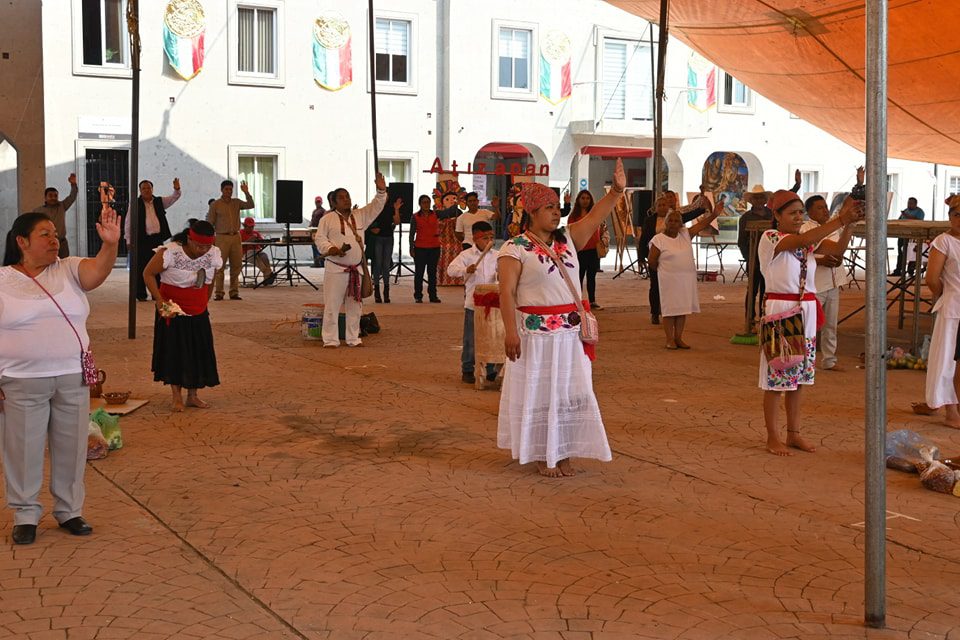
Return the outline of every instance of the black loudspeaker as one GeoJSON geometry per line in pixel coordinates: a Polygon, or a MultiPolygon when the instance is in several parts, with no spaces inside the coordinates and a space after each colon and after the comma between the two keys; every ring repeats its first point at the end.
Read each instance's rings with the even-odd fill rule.
{"type": "Polygon", "coordinates": [[[303,223],[303,182],[298,180],[277,180],[275,216],[278,223],[299,224],[303,223]]]}
{"type": "Polygon", "coordinates": [[[634,226],[641,226],[644,219],[653,205],[653,190],[637,190],[633,192],[633,222],[634,226]]]}
{"type": "Polygon", "coordinates": [[[397,182],[388,184],[388,199],[386,208],[392,212],[394,203],[399,197],[402,201],[400,211],[401,222],[405,224],[409,223],[413,214],[414,206],[414,183],[397,182]]]}

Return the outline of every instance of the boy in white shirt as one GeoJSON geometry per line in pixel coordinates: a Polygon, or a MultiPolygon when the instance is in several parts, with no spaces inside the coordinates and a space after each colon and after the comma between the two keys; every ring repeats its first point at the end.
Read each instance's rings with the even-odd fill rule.
{"type": "MultiPolygon", "coordinates": [[[[474,292],[478,284],[491,284],[497,282],[497,253],[493,250],[494,234],[492,226],[486,221],[474,222],[471,229],[472,233],[473,246],[461,252],[446,268],[449,276],[465,278],[465,304],[461,365],[463,383],[475,384],[474,315],[474,292]]],[[[495,365],[488,365],[486,374],[489,381],[496,379],[497,371],[495,365]]]]}

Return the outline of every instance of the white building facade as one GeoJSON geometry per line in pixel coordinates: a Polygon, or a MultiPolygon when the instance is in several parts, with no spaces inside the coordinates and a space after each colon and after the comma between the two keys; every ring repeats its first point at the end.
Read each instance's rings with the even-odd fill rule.
{"type": "MultiPolygon", "coordinates": [[[[394,0],[376,3],[377,126],[380,167],[390,181],[414,183],[415,194],[432,193],[436,177],[426,172],[438,156],[444,166],[481,162],[549,166],[549,175],[534,178],[573,192],[588,187],[598,198],[612,171],[612,156],[625,155],[630,186],[652,189],[652,93],[656,32],[648,23],[598,0],[488,0],[394,0]]],[[[172,229],[180,228],[188,218],[203,216],[222,179],[248,180],[257,204],[254,215],[268,231],[273,223],[277,179],[304,181],[304,217],[308,219],[315,198],[343,185],[358,202],[372,195],[374,168],[372,147],[367,3],[361,0],[200,0],[205,15],[202,70],[187,81],[174,69],[164,51],[166,1],[141,2],[140,176],[154,181],[157,194],[166,195],[175,176],[181,179],[184,197],[169,211],[172,229]],[[328,25],[349,25],[349,68],[343,49],[323,48],[319,17],[328,25]]],[[[103,178],[124,186],[129,159],[131,72],[124,18],[125,0],[49,0],[42,5],[42,48],[47,182],[65,192],[69,173],[78,173],[82,194],[68,216],[69,243],[82,255],[95,251],[96,184],[103,178]]],[[[791,186],[796,168],[804,173],[804,192],[848,191],[864,155],[763,99],[674,39],[669,47],[664,124],[664,155],[669,171],[669,187],[684,194],[697,191],[712,153],[740,159],[739,189],[762,183],[768,190],[791,186]]],[[[911,195],[942,220],[944,194],[960,191],[960,168],[890,159],[889,166],[893,217],[911,195]]],[[[480,190],[483,199],[506,194],[510,177],[460,177],[463,187],[480,190]]],[[[9,174],[10,155],[1,153],[0,182],[9,174]]]]}

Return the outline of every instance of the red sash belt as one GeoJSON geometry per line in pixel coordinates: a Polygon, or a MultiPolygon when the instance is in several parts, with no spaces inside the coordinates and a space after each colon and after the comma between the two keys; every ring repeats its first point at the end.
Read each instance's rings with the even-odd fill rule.
{"type": "Polygon", "coordinates": [[[208,293],[209,285],[205,285],[199,288],[192,287],[188,288],[181,288],[165,283],[160,283],[160,292],[163,298],[175,302],[188,315],[200,315],[207,309],[208,293]]]}
{"type": "MultiPolygon", "coordinates": [[[[571,304],[548,306],[526,306],[518,307],[517,310],[523,313],[535,315],[554,315],[567,314],[578,310],[576,303],[569,303],[571,304]]],[[[583,348],[585,353],[592,362],[596,359],[596,345],[582,343],[583,348]]],[[[583,307],[586,312],[590,311],[590,306],[588,300],[582,300],[583,307]]]]}
{"type": "Polygon", "coordinates": [[[768,292],[764,295],[767,300],[780,301],[803,302],[811,301],[816,303],[816,327],[819,332],[825,322],[825,314],[821,303],[814,293],[807,292],[803,294],[802,299],[798,293],[772,293],[768,292]]]}

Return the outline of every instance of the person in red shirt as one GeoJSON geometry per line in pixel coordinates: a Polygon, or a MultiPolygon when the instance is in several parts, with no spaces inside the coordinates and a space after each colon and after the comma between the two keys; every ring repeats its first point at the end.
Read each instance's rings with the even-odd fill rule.
{"type": "MultiPolygon", "coordinates": [[[[598,245],[602,235],[608,234],[604,221],[583,247],[577,251],[579,264],[579,273],[582,284],[585,276],[589,301],[592,309],[597,310],[603,309],[596,301],[596,275],[600,270],[600,257],[598,251],[598,245]]],[[[574,224],[586,216],[594,206],[594,200],[592,194],[587,190],[582,190],[577,195],[573,209],[568,219],[568,224],[574,224]]]]}
{"type": "MultiPolygon", "coordinates": [[[[254,245],[248,245],[244,247],[245,251],[244,262],[248,262],[253,261],[264,277],[262,286],[270,286],[275,281],[275,275],[265,252],[263,243],[254,245]]],[[[265,240],[259,232],[255,230],[255,220],[251,217],[245,217],[242,228],[240,232],[241,243],[246,243],[265,240]]]]}
{"type": "Polygon", "coordinates": [[[415,263],[414,297],[416,303],[422,303],[423,293],[423,279],[425,270],[428,281],[428,295],[431,303],[441,303],[437,293],[437,272],[441,249],[440,236],[440,220],[453,217],[460,213],[455,204],[445,211],[435,212],[430,209],[431,199],[426,195],[421,195],[418,201],[420,209],[411,218],[409,235],[410,245],[410,253],[415,263]]]}

